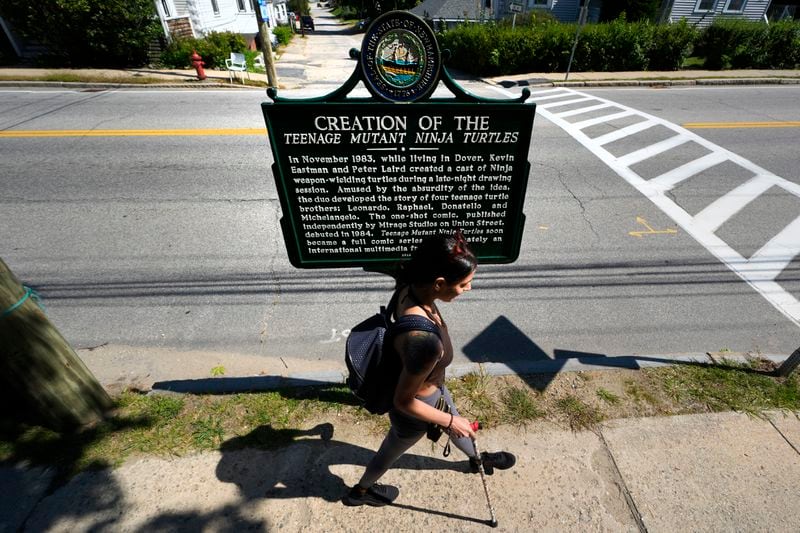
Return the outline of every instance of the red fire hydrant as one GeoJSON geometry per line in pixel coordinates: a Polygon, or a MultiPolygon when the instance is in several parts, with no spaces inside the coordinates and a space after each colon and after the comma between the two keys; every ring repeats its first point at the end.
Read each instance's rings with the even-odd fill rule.
{"type": "Polygon", "coordinates": [[[194,50],[189,59],[196,70],[198,79],[201,80],[205,80],[207,76],[206,75],[203,66],[206,64],[202,61],[202,57],[194,50]]]}

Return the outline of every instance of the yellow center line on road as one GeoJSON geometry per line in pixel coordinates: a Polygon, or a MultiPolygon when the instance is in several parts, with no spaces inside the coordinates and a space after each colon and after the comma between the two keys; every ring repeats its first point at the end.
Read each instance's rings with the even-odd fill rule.
{"type": "Polygon", "coordinates": [[[681,126],[688,129],[725,129],[748,128],[779,128],[800,127],[800,121],[774,121],[770,122],[704,122],[686,123],[681,126]]]}
{"type": "Polygon", "coordinates": [[[12,130],[0,131],[0,138],[49,137],[116,137],[139,136],[231,136],[266,135],[266,128],[216,128],[214,129],[167,129],[145,130],[103,130],[99,129],[91,130],[12,130]]]}

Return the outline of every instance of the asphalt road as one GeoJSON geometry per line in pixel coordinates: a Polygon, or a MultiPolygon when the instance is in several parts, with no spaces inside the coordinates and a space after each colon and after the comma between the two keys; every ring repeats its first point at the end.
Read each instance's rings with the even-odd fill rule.
{"type": "MultiPolygon", "coordinates": [[[[0,255],[18,276],[41,291],[51,319],[76,348],[111,345],[219,352],[315,360],[340,359],[345,330],[389,298],[390,280],[356,270],[299,271],[289,265],[278,224],[280,211],[270,170],[271,158],[259,106],[266,98],[262,91],[118,90],[114,91],[6,90],[0,92],[0,144],[0,255]],[[101,130],[64,137],[57,130],[101,130]]],[[[798,346],[798,322],[746,282],[642,192],[561,127],[538,114],[529,156],[532,168],[525,208],[527,219],[520,259],[512,265],[481,267],[471,293],[442,309],[456,341],[457,361],[514,361],[599,355],[692,353],[721,350],[790,353],[798,346]]],[[[800,121],[800,88],[739,88],[617,89],[584,91],[679,125],[689,123],[800,121]]],[[[762,127],[686,128],[796,185],[800,179],[796,153],[797,127],[762,127]]],[[[772,188],[719,229],[730,245],[747,257],[800,216],[798,197],[772,188]]],[[[732,172],[736,184],[727,183],[728,171],[696,189],[673,189],[675,202],[696,212],[747,179],[732,172]]],[[[797,258],[783,269],[778,279],[784,293],[800,298],[797,258]]],[[[681,164],[669,159],[651,164],[654,176],[681,164]]],[[[470,85],[474,91],[492,94],[490,86],[470,85]]],[[[645,144],[660,140],[636,135],[645,144]]]]}

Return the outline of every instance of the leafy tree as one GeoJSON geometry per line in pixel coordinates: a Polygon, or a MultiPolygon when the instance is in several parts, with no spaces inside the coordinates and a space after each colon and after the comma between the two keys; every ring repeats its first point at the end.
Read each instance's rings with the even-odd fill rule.
{"type": "Polygon", "coordinates": [[[606,1],[602,3],[600,18],[601,21],[611,21],[617,19],[624,13],[625,20],[633,22],[640,21],[655,21],[661,2],[660,0],[616,0],[614,1],[606,1]]]}
{"type": "Polygon", "coordinates": [[[362,18],[369,17],[374,18],[383,13],[394,10],[407,10],[412,8],[421,3],[421,0],[340,0],[338,4],[340,12],[349,14],[355,13],[357,17],[362,18]]]}
{"type": "Polygon", "coordinates": [[[302,15],[310,15],[310,8],[308,0],[289,0],[287,3],[287,10],[302,15]]]}
{"type": "Polygon", "coordinates": [[[0,12],[22,36],[42,44],[48,50],[47,61],[63,66],[101,66],[114,67],[137,66],[147,63],[149,43],[162,32],[153,0],[40,0],[34,3],[27,0],[3,0],[0,4],[0,12]]]}

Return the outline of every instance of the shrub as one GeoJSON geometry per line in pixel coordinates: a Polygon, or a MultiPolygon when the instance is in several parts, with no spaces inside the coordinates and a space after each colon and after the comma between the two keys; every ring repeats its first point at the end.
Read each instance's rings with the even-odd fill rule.
{"type": "Polygon", "coordinates": [[[782,21],[768,25],[758,22],[722,19],[716,21],[704,31],[701,40],[701,52],[706,58],[705,67],[712,69],[739,68],[779,68],[794,69],[800,64],[800,21],[782,21]]]}
{"type": "Polygon", "coordinates": [[[765,49],[765,37],[769,27],[761,23],[730,19],[716,19],[703,33],[701,50],[706,59],[704,67],[712,69],[746,68],[763,64],[765,59],[762,55],[765,49]]]}
{"type": "Polygon", "coordinates": [[[360,18],[360,12],[356,7],[347,5],[341,5],[334,8],[332,14],[336,17],[346,20],[351,20],[360,18]]]}
{"type": "Polygon", "coordinates": [[[246,42],[241,34],[230,32],[213,32],[201,39],[193,38],[174,38],[162,53],[161,59],[164,66],[168,68],[187,68],[191,66],[189,58],[194,50],[202,57],[206,68],[223,68],[225,64],[225,59],[230,58],[231,52],[245,53],[246,47],[246,42]]]}
{"type": "Polygon", "coordinates": [[[203,59],[207,68],[212,68],[205,53],[204,45],[201,39],[180,37],[174,37],[161,54],[161,62],[164,67],[169,68],[187,68],[191,66],[190,57],[193,51],[196,51],[203,59]]]}
{"type": "Polygon", "coordinates": [[[276,38],[279,45],[284,46],[288,45],[292,38],[293,34],[291,28],[287,25],[280,25],[273,29],[272,31],[276,38]]]}
{"type": "Polygon", "coordinates": [[[490,75],[498,73],[496,65],[498,59],[492,59],[493,52],[497,43],[496,36],[496,27],[492,24],[475,24],[465,23],[453,29],[448,30],[440,34],[439,42],[442,49],[449,50],[452,54],[449,65],[455,68],[476,74],[490,75]]]}
{"type": "Polygon", "coordinates": [[[629,23],[621,18],[606,24],[591,24],[586,26],[580,38],[584,43],[581,55],[576,52],[574,70],[593,71],[618,71],[647,70],[649,50],[652,45],[652,25],[647,23],[629,23]]]}
{"type": "Polygon", "coordinates": [[[265,69],[255,64],[255,60],[262,52],[259,50],[246,50],[244,53],[247,67],[248,71],[255,72],[265,72],[265,69]]]}
{"type": "Polygon", "coordinates": [[[691,55],[699,35],[698,31],[686,22],[683,18],[680,22],[673,24],[659,24],[654,27],[652,35],[652,45],[649,52],[649,70],[678,70],[691,55]]]}
{"type": "Polygon", "coordinates": [[[534,63],[536,67],[533,71],[543,72],[566,71],[576,30],[576,25],[572,25],[553,24],[545,27],[542,32],[541,39],[541,46],[535,55],[536,59],[534,63]]]}
{"type": "Polygon", "coordinates": [[[795,69],[800,67],[800,22],[787,20],[771,24],[769,28],[767,43],[767,56],[770,62],[764,68],[785,69],[795,69]]]}

